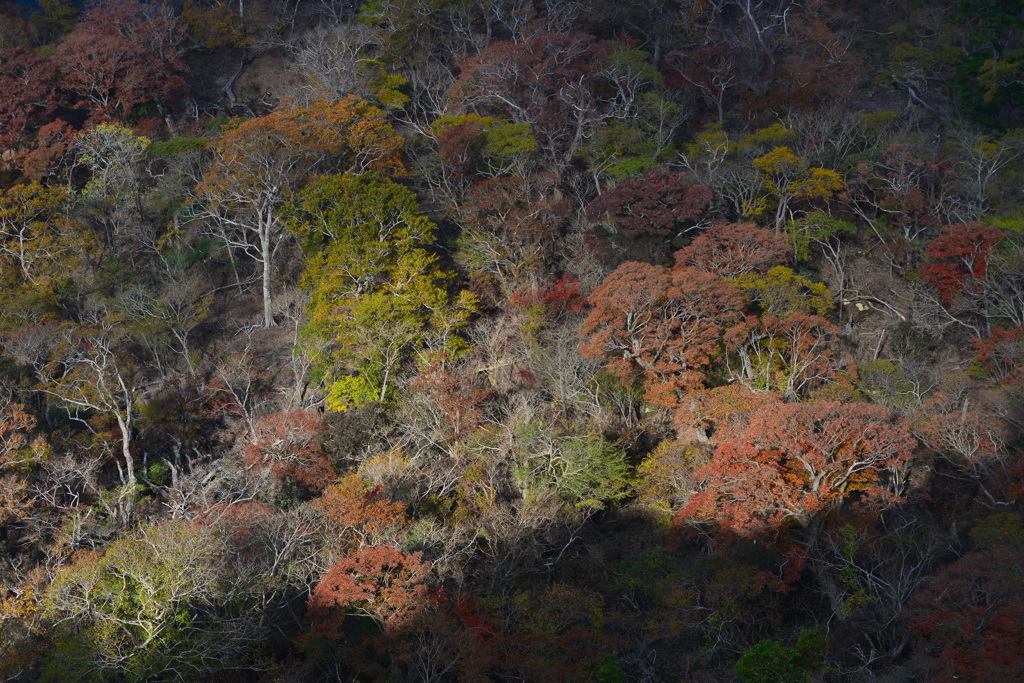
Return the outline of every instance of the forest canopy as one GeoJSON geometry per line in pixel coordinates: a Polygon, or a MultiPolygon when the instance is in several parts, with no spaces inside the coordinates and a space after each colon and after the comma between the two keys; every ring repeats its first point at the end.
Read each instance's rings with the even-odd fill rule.
{"type": "Polygon", "coordinates": [[[6,681],[704,681],[1019,680],[1024,678],[1024,40],[1024,2],[716,0],[309,0],[43,0],[0,6],[0,678],[6,681]]]}

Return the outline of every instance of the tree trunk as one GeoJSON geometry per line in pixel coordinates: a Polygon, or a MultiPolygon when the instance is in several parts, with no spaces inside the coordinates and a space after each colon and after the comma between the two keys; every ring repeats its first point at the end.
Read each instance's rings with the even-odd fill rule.
{"type": "Polygon", "coordinates": [[[271,264],[270,243],[269,236],[262,239],[261,252],[262,250],[262,287],[264,322],[264,328],[274,327],[275,323],[272,312],[271,279],[271,264]]]}
{"type": "Polygon", "coordinates": [[[134,488],[136,481],[136,477],[130,447],[131,436],[130,433],[130,417],[127,421],[123,416],[119,415],[116,418],[121,431],[122,451],[122,455],[125,461],[125,470],[127,474],[127,480],[124,482],[127,487],[134,488]]]}

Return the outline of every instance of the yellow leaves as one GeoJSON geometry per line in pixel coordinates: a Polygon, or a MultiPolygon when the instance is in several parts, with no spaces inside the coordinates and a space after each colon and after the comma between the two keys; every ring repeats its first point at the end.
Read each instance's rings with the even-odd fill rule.
{"type": "Polygon", "coordinates": [[[765,313],[783,316],[795,313],[803,313],[823,316],[833,309],[832,297],[826,285],[822,283],[817,283],[796,274],[790,268],[779,266],[773,268],[763,275],[752,273],[740,276],[732,280],[750,299],[758,304],[765,313]]]}
{"type": "Polygon", "coordinates": [[[405,170],[400,158],[402,139],[387,122],[383,111],[354,96],[339,100],[323,92],[313,92],[305,104],[290,98],[268,115],[241,122],[224,131],[212,145],[216,157],[197,192],[211,198],[238,196],[248,187],[266,187],[285,199],[312,173],[338,170],[356,172],[376,171],[391,176],[404,176],[405,170]]]}
{"type": "Polygon", "coordinates": [[[794,183],[792,190],[795,196],[805,198],[831,199],[834,195],[845,187],[845,181],[839,173],[831,170],[819,168],[811,168],[805,177],[794,183]]]}
{"type": "Polygon", "coordinates": [[[765,177],[770,190],[777,192],[783,178],[789,178],[802,173],[806,167],[806,162],[795,154],[789,147],[777,147],[764,155],[757,158],[752,162],[755,168],[765,177]]]}
{"type": "Polygon", "coordinates": [[[763,180],[764,194],[752,199],[744,209],[746,215],[757,217],[763,215],[770,206],[775,206],[775,229],[780,230],[793,216],[793,210],[790,205],[794,199],[828,201],[845,186],[842,176],[835,171],[809,166],[806,160],[796,155],[790,147],[780,146],[753,160],[752,165],[763,180]]]}
{"type": "Polygon", "coordinates": [[[376,395],[369,381],[364,376],[347,376],[339,379],[328,386],[326,394],[325,405],[326,410],[333,412],[345,412],[351,408],[371,402],[375,399],[376,395]]]}
{"type": "Polygon", "coordinates": [[[817,167],[809,168],[806,161],[797,155],[787,146],[775,148],[766,154],[753,160],[754,167],[764,176],[767,189],[776,194],[787,192],[795,197],[828,199],[846,186],[842,176],[834,171],[817,167]]]}
{"type": "Polygon", "coordinates": [[[311,292],[304,337],[318,349],[320,370],[326,382],[327,410],[342,411],[373,401],[385,401],[397,390],[396,382],[425,347],[456,357],[465,345],[458,335],[476,309],[476,298],[468,292],[450,294],[455,275],[440,268],[437,257],[426,250],[436,228],[419,210],[413,192],[374,173],[325,176],[307,186],[299,195],[292,230],[303,238],[310,256],[303,283],[311,292]]]}

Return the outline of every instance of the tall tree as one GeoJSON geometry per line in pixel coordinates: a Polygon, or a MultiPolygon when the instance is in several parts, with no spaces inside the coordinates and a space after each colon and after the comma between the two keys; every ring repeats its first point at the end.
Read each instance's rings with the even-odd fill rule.
{"type": "Polygon", "coordinates": [[[456,334],[475,308],[475,299],[467,291],[451,296],[453,275],[441,269],[437,258],[427,251],[435,226],[419,212],[413,192],[376,174],[323,176],[300,193],[294,230],[302,237],[310,256],[303,282],[310,290],[309,321],[303,333],[315,341],[321,370],[328,385],[328,407],[339,410],[371,401],[384,401],[392,395],[406,365],[419,351],[456,354],[461,343],[456,334]]]}
{"type": "Polygon", "coordinates": [[[404,171],[398,155],[403,141],[385,120],[382,111],[354,97],[338,100],[317,91],[305,104],[290,99],[268,115],[243,122],[237,121],[212,144],[213,158],[196,192],[204,203],[200,214],[209,219],[230,247],[250,256],[261,267],[264,326],[275,325],[272,309],[271,286],[274,259],[286,236],[281,209],[315,173],[338,171],[357,173],[373,171],[400,176],[404,171]]]}

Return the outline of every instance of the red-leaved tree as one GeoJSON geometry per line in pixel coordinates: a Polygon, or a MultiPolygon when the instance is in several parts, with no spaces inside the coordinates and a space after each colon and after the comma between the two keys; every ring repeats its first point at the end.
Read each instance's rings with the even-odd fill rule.
{"type": "Polygon", "coordinates": [[[17,148],[23,142],[29,130],[44,124],[57,106],[56,95],[56,67],[50,60],[33,54],[21,48],[0,49],[0,108],[0,152],[17,148]]]}
{"type": "Polygon", "coordinates": [[[657,169],[626,180],[601,194],[587,208],[588,219],[608,226],[604,233],[609,241],[630,253],[636,249],[629,249],[634,245],[652,249],[657,259],[659,246],[663,252],[672,240],[697,223],[708,209],[713,197],[711,189],[705,186],[687,184],[681,175],[664,169],[657,169]]]}
{"type": "Polygon", "coordinates": [[[241,449],[242,459],[248,467],[267,469],[279,480],[294,480],[312,491],[320,491],[334,477],[334,468],[322,449],[318,438],[324,427],[315,413],[298,410],[276,412],[260,420],[250,440],[241,449]]]}
{"type": "Polygon", "coordinates": [[[923,283],[937,292],[946,306],[950,306],[967,290],[985,280],[988,268],[988,258],[992,250],[1004,235],[1001,230],[975,225],[970,226],[959,225],[944,227],[940,235],[929,243],[924,252],[926,262],[921,264],[918,271],[923,283]]]}
{"type": "Polygon", "coordinates": [[[397,542],[408,522],[407,506],[403,503],[386,498],[377,487],[371,487],[358,475],[352,474],[325,488],[322,496],[311,503],[312,507],[322,515],[326,523],[326,533],[332,545],[345,552],[360,550],[369,545],[397,542]]]}
{"type": "Polygon", "coordinates": [[[137,0],[112,0],[108,2],[92,2],[88,4],[77,27],[58,47],[53,56],[61,71],[60,84],[77,97],[77,106],[89,111],[91,119],[126,118],[140,105],[152,103],[163,108],[184,90],[185,84],[182,75],[188,70],[183,60],[181,47],[185,30],[178,25],[170,5],[159,2],[144,3],[137,0]]]}
{"type": "Polygon", "coordinates": [[[898,499],[916,444],[907,425],[888,410],[879,406],[832,401],[801,404],[770,405],[754,414],[742,437],[720,443],[711,461],[694,473],[701,487],[678,516],[678,520],[714,521],[720,529],[742,536],[773,535],[793,523],[805,532],[801,541],[809,546],[816,542],[823,514],[838,508],[856,493],[866,502],[886,506],[898,499]]]}
{"type": "Polygon", "coordinates": [[[1005,682],[1018,681],[1024,678],[1024,600],[1021,589],[1024,584],[1024,550],[1012,546],[986,549],[973,552],[939,571],[911,600],[909,609],[914,618],[910,626],[932,656],[929,680],[940,682],[979,680],[1005,682]]]}

